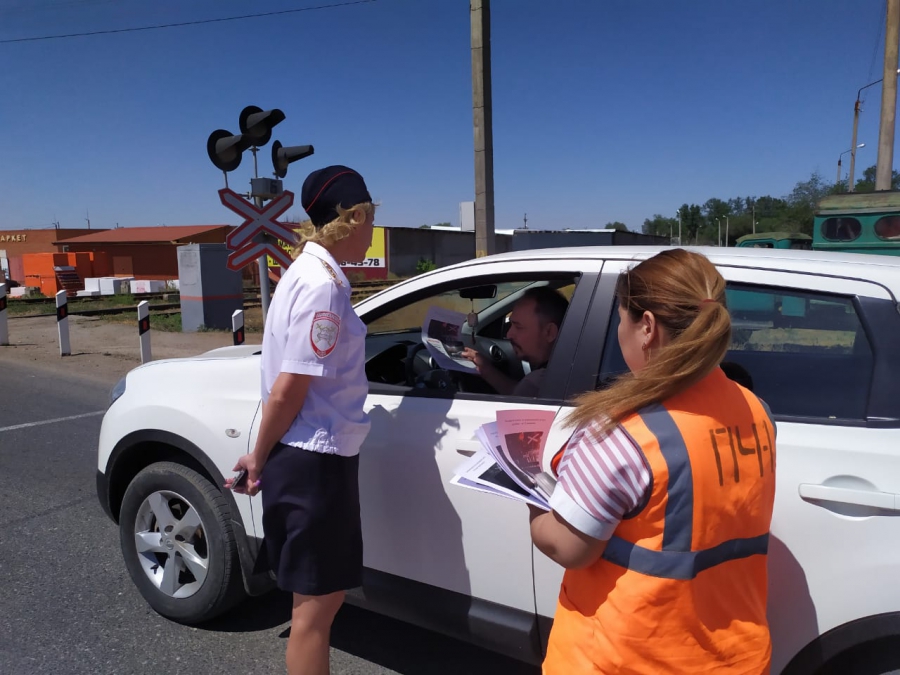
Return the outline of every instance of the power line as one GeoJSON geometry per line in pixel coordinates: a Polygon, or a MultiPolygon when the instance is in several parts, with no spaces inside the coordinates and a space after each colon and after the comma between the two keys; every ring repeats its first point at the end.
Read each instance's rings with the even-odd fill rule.
{"type": "Polygon", "coordinates": [[[237,16],[148,26],[105,30],[66,34],[0,40],[0,44],[16,43],[80,37],[153,30],[241,20],[335,8],[376,2],[378,0],[353,0],[331,4],[268,12],[237,16]]]}
{"type": "MultiPolygon", "coordinates": [[[[887,11],[887,0],[882,3],[882,10],[878,18],[878,30],[872,54],[867,80],[871,81],[876,64],[876,59],[883,42],[882,37],[885,24],[885,19],[887,11]]],[[[861,101],[861,103],[865,101],[865,94],[861,101]]]]}

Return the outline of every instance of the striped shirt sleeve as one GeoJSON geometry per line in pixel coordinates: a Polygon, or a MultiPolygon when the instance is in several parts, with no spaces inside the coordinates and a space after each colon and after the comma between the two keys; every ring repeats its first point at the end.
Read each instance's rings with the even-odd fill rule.
{"type": "Polygon", "coordinates": [[[571,526],[589,536],[601,540],[608,540],[624,516],[642,504],[651,485],[651,476],[642,451],[621,428],[616,427],[608,433],[601,432],[598,424],[592,423],[577,430],[566,447],[558,469],[558,482],[550,501],[551,508],[571,526]]]}

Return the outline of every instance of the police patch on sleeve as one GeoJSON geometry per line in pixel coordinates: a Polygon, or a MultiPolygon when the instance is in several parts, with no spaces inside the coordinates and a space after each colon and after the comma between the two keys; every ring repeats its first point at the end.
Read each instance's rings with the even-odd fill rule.
{"type": "Polygon", "coordinates": [[[331,312],[323,311],[319,311],[315,313],[310,332],[310,339],[312,347],[317,357],[324,358],[328,356],[334,349],[337,343],[340,329],[340,316],[331,312]]]}

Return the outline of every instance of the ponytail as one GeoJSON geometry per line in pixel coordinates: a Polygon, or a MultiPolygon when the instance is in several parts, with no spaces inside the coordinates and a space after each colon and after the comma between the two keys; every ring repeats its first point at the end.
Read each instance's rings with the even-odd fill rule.
{"type": "Polygon", "coordinates": [[[607,432],[630,414],[650,404],[664,401],[684,391],[718,367],[731,344],[731,321],[725,302],[725,281],[705,256],[680,249],[671,249],[654,256],[621,275],[617,281],[616,290],[620,305],[635,322],[649,311],[669,338],[665,345],[649,353],[649,361],[639,372],[622,375],[608,388],[584,394],[575,400],[577,408],[568,416],[567,424],[577,427],[595,421],[607,432]]]}

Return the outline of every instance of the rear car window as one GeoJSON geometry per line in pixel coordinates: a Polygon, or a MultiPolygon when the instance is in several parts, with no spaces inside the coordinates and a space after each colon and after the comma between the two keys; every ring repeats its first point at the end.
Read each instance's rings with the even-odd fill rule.
{"type": "MultiPolygon", "coordinates": [[[[728,285],[727,304],[732,317],[732,343],[725,359],[725,371],[742,383],[747,376],[754,392],[768,403],[774,415],[804,418],[865,420],[874,364],[874,354],[852,297],[800,292],[780,288],[728,285]]],[[[614,312],[602,364],[599,385],[603,386],[626,369],[617,341],[618,312],[614,312]]]]}

